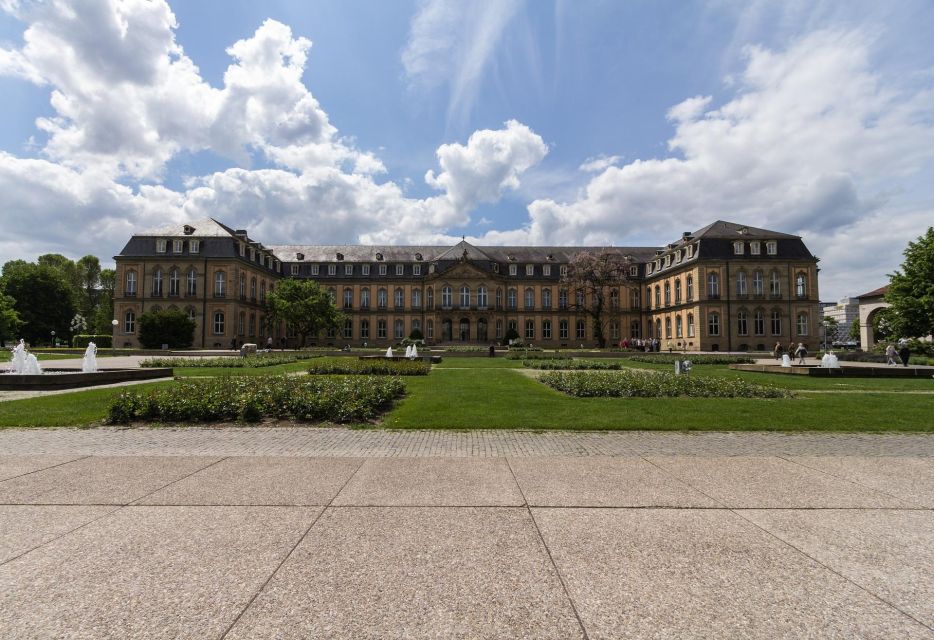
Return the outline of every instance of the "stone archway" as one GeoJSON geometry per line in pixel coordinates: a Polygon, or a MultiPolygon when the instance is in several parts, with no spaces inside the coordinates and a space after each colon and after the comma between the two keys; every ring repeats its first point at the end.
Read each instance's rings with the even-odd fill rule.
{"type": "Polygon", "coordinates": [[[878,301],[865,303],[861,301],[859,307],[859,319],[860,327],[861,347],[864,351],[868,351],[874,346],[876,341],[873,329],[873,320],[879,311],[890,306],[887,302],[878,301]]]}

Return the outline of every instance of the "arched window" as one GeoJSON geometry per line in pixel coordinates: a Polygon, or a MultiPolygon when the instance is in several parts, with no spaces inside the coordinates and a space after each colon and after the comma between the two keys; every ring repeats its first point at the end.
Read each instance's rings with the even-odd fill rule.
{"type": "Polygon", "coordinates": [[[763,274],[761,270],[757,270],[753,272],[753,294],[756,296],[762,296],[764,292],[763,274]]]}
{"type": "Polygon", "coordinates": [[[577,308],[583,308],[585,305],[585,293],[583,289],[577,289],[575,293],[576,304],[577,308]]]}
{"type": "Polygon", "coordinates": [[[442,289],[442,308],[449,309],[453,306],[453,291],[451,286],[445,285],[442,289]]]}
{"type": "Polygon", "coordinates": [[[695,331],[694,318],[693,314],[688,313],[687,318],[687,337],[695,337],[695,331]]]}
{"type": "Polygon", "coordinates": [[[412,288],[411,294],[412,308],[419,309],[421,308],[421,290],[418,288],[412,288]]]}
{"type": "Polygon", "coordinates": [[[547,310],[551,308],[552,303],[551,296],[551,288],[543,288],[541,293],[542,299],[542,307],[547,310]]]}
{"type": "Polygon", "coordinates": [[[741,271],[737,273],[736,286],[736,291],[737,295],[742,296],[747,296],[747,277],[745,271],[741,271]]]}
{"type": "Polygon", "coordinates": [[[559,322],[559,339],[568,339],[569,335],[569,325],[567,319],[561,319],[559,322]]]}
{"type": "Polygon", "coordinates": [[[266,298],[267,286],[265,281],[262,281],[260,287],[260,302],[264,304],[266,302],[266,298]]]}
{"type": "Polygon", "coordinates": [[[433,320],[429,318],[430,319],[426,319],[426,328],[425,333],[426,339],[431,340],[433,339],[433,320]]]}
{"type": "Polygon", "coordinates": [[[807,298],[807,279],[805,273],[797,273],[795,280],[795,293],[798,298],[807,298]]]}
{"type": "Polygon", "coordinates": [[[250,284],[250,295],[251,301],[255,302],[257,298],[257,278],[253,277],[250,284]]]}
{"type": "Polygon", "coordinates": [[[460,289],[460,308],[469,308],[470,304],[470,289],[467,285],[463,285],[460,289]]]}
{"type": "Polygon", "coordinates": [[[675,304],[681,304],[682,290],[681,282],[680,278],[675,280],[675,285],[674,289],[675,293],[675,304]]]}
{"type": "Polygon", "coordinates": [[[620,305],[619,296],[619,289],[612,289],[610,292],[610,308],[614,311],[619,310],[620,305]]]}
{"type": "Polygon", "coordinates": [[[713,312],[708,315],[708,335],[713,336],[720,336],[720,316],[718,312],[713,312]]]}
{"type": "Polygon", "coordinates": [[[662,338],[662,324],[660,319],[656,319],[655,324],[655,335],[654,337],[658,338],[662,338]]]}
{"type": "Polygon", "coordinates": [[[255,313],[251,313],[249,317],[249,328],[248,335],[255,338],[256,332],[256,317],[255,313]]]}
{"type": "Polygon", "coordinates": [[[180,292],[180,281],[179,272],[177,268],[173,268],[170,272],[169,281],[169,296],[178,296],[180,292]]]}
{"type": "Polygon", "coordinates": [[[353,303],[353,290],[348,287],[343,289],[343,305],[344,309],[352,309],[353,303]]]}
{"type": "Polygon", "coordinates": [[[502,288],[497,288],[495,294],[495,304],[497,309],[501,309],[503,305],[503,292],[502,288]]]}
{"type": "Polygon", "coordinates": [[[552,324],[550,320],[545,319],[542,323],[542,338],[546,340],[552,340],[552,324]]]}
{"type": "Polygon", "coordinates": [[[737,312],[736,320],[737,318],[737,331],[738,335],[744,336],[748,335],[747,314],[746,310],[741,310],[737,312]]]}
{"type": "Polygon", "coordinates": [[[568,293],[567,289],[561,288],[563,289],[559,289],[559,310],[568,310],[568,293]]]}
{"type": "Polygon", "coordinates": [[[665,306],[669,306],[671,303],[671,288],[670,283],[666,281],[664,284],[664,300],[665,306]]]}
{"type": "Polygon", "coordinates": [[[781,287],[780,280],[778,272],[773,270],[770,274],[770,295],[773,297],[779,297],[781,294],[781,287]]]}
{"type": "Polygon", "coordinates": [[[154,297],[163,296],[163,275],[161,269],[157,268],[153,273],[152,280],[152,291],[151,295],[154,297]]]}
{"type": "Polygon", "coordinates": [[[517,309],[517,290],[514,288],[509,288],[507,295],[507,309],[517,309]]]}
{"type": "Polygon", "coordinates": [[[386,309],[388,302],[388,291],[384,288],[379,288],[377,294],[377,305],[379,309],[386,309]]]}
{"type": "Polygon", "coordinates": [[[683,338],[683,320],[680,315],[676,317],[675,328],[676,326],[676,338],[683,338]]]}
{"type": "Polygon", "coordinates": [[[782,334],[781,312],[778,310],[773,310],[771,314],[771,323],[772,335],[778,336],[782,334]]]}
{"type": "Polygon", "coordinates": [[[241,311],[238,316],[237,334],[241,336],[245,335],[245,324],[246,316],[245,312],[241,311]]]}
{"type": "Polygon", "coordinates": [[[428,287],[426,291],[426,305],[429,310],[434,310],[434,298],[433,287],[428,287]]]}
{"type": "Polygon", "coordinates": [[[484,286],[479,286],[477,292],[477,306],[483,309],[487,308],[488,304],[488,297],[487,288],[484,286]]]}
{"type": "MultiPolygon", "coordinates": [[[[640,309],[641,305],[640,294],[640,289],[635,288],[630,290],[631,306],[632,309],[640,309]]],[[[636,335],[631,337],[637,337],[636,335]]]]}
{"type": "Polygon", "coordinates": [[[221,271],[215,272],[214,285],[214,297],[223,297],[225,294],[226,276],[225,272],[221,271]]]}
{"type": "Polygon", "coordinates": [[[717,273],[710,273],[708,276],[708,298],[719,298],[719,277],[717,273]]]}
{"type": "Polygon", "coordinates": [[[370,324],[368,319],[361,319],[360,324],[360,339],[364,340],[369,339],[369,324],[370,324]]]}
{"type": "Polygon", "coordinates": [[[534,320],[530,319],[527,319],[525,325],[525,338],[528,340],[535,338],[535,329],[534,320]]]}
{"type": "Polygon", "coordinates": [[[807,313],[802,312],[797,314],[797,323],[796,321],[797,335],[800,336],[807,336],[809,328],[808,315],[807,313]]]}
{"type": "Polygon", "coordinates": [[[671,317],[665,317],[665,337],[670,339],[672,336],[672,326],[671,317]]]}
{"type": "Polygon", "coordinates": [[[754,314],[754,332],[756,336],[761,336],[765,335],[764,322],[764,313],[761,309],[757,309],[754,314]]]}
{"type": "Polygon", "coordinates": [[[136,290],[137,276],[135,271],[131,270],[126,272],[125,296],[136,296],[136,290]]]}
{"type": "Polygon", "coordinates": [[[124,333],[130,334],[131,333],[135,333],[135,312],[131,310],[127,310],[125,314],[124,319],[124,333]]]}
{"type": "Polygon", "coordinates": [[[223,335],[225,332],[225,314],[221,311],[215,311],[213,318],[213,333],[216,335],[223,335]]]}
{"type": "Polygon", "coordinates": [[[534,309],[534,291],[531,287],[527,287],[524,292],[524,298],[525,310],[530,310],[534,309]]]}
{"type": "Polygon", "coordinates": [[[694,296],[694,289],[693,276],[688,274],[686,281],[686,298],[688,302],[692,301],[694,296]]]}
{"type": "Polygon", "coordinates": [[[246,276],[242,271],[239,275],[239,296],[241,299],[245,299],[246,293],[246,276]]]}
{"type": "Polygon", "coordinates": [[[394,305],[396,309],[402,309],[404,306],[404,292],[402,288],[396,288],[394,292],[394,305]]]}
{"type": "Polygon", "coordinates": [[[396,319],[394,322],[394,338],[398,340],[404,338],[404,321],[401,319],[396,319]]]}
{"type": "Polygon", "coordinates": [[[579,341],[585,339],[585,324],[584,320],[580,319],[576,321],[576,337],[579,341]]]}
{"type": "Polygon", "coordinates": [[[660,308],[662,304],[661,301],[661,289],[657,284],[655,287],[655,308],[660,308]]]}

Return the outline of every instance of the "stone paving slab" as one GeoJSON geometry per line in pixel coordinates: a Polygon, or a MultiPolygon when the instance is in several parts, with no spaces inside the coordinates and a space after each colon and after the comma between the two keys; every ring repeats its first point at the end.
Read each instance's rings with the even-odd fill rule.
{"type": "Polygon", "coordinates": [[[235,619],[309,527],[321,509],[302,508],[210,507],[128,507],[0,567],[0,638],[218,638],[235,619]]]}
{"type": "Polygon", "coordinates": [[[101,506],[45,506],[23,505],[0,505],[0,565],[16,557],[113,511],[115,507],[101,506]]]}
{"type": "Polygon", "coordinates": [[[718,501],[724,506],[734,508],[903,508],[911,506],[900,499],[836,477],[775,457],[689,457],[653,456],[647,458],[692,487],[718,501]]]}
{"type": "Polygon", "coordinates": [[[934,460],[922,458],[867,457],[855,456],[794,456],[789,460],[837,477],[843,478],[896,497],[914,506],[934,508],[934,460]]]}
{"type": "Polygon", "coordinates": [[[190,457],[88,457],[27,475],[0,482],[0,504],[127,504],[218,461],[220,458],[190,457]]]}
{"type": "Polygon", "coordinates": [[[719,503],[697,491],[651,463],[641,458],[621,457],[592,457],[588,458],[552,457],[546,458],[510,458],[510,465],[529,505],[542,506],[638,507],[644,506],[719,507],[719,503]]]}
{"type": "Polygon", "coordinates": [[[427,458],[397,459],[368,459],[334,500],[334,505],[378,506],[522,506],[524,500],[506,461],[502,459],[433,459],[427,458]]]}
{"type": "Polygon", "coordinates": [[[105,427],[89,429],[0,429],[0,451],[4,455],[58,454],[63,455],[237,456],[428,457],[624,456],[657,455],[711,456],[841,456],[934,458],[934,434],[703,432],[651,432],[643,431],[607,432],[492,430],[460,431],[417,430],[403,431],[334,428],[246,427],[231,425],[221,429],[206,427],[166,428],[131,428],[105,427]]]}
{"type": "Polygon", "coordinates": [[[232,629],[227,639],[284,638],[581,638],[583,633],[526,508],[330,508],[232,629]]]}
{"type": "Polygon", "coordinates": [[[743,512],[743,516],[773,534],[930,627],[934,630],[934,511],[826,510],[749,510],[743,512]]]}
{"type": "Polygon", "coordinates": [[[533,514],[591,639],[616,638],[825,638],[931,638],[931,630],[727,510],[564,509],[533,508],[533,514]]]}
{"type": "Polygon", "coordinates": [[[140,500],[139,504],[186,505],[283,505],[308,506],[328,504],[362,463],[359,459],[314,458],[296,457],[238,457],[223,460],[140,500]]]}
{"type": "Polygon", "coordinates": [[[78,459],[78,455],[18,455],[14,456],[0,455],[0,481],[67,463],[78,459]]]}

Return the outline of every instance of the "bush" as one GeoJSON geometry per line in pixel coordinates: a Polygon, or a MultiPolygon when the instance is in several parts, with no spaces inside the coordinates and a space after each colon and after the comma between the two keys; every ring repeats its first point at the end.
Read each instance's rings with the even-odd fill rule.
{"type": "Polygon", "coordinates": [[[291,363],[297,361],[321,357],[320,355],[264,354],[258,354],[242,357],[220,357],[208,358],[186,357],[159,357],[149,358],[140,362],[139,367],[206,368],[259,368],[291,363]]]}
{"type": "Polygon", "coordinates": [[[480,346],[447,346],[443,348],[445,352],[458,353],[471,353],[488,352],[489,348],[480,346]]]}
{"type": "Polygon", "coordinates": [[[423,341],[424,337],[422,333],[419,329],[413,329],[409,335],[409,339],[413,341],[423,341]]]}
{"type": "Polygon", "coordinates": [[[607,360],[585,360],[552,358],[550,359],[540,358],[538,359],[527,359],[523,361],[523,367],[542,370],[618,370],[623,369],[627,366],[619,361],[607,360]]]}
{"type": "Polygon", "coordinates": [[[637,355],[630,355],[624,356],[629,360],[637,362],[671,365],[676,360],[688,360],[695,364],[753,364],[756,359],[744,356],[717,355],[684,353],[680,354],[658,354],[637,355]]]}
{"type": "Polygon", "coordinates": [[[328,374],[377,375],[427,375],[431,368],[430,364],[422,361],[370,359],[363,360],[348,358],[326,358],[319,361],[313,362],[307,373],[316,375],[328,374]]]}
{"type": "Polygon", "coordinates": [[[86,348],[89,342],[94,342],[98,348],[112,348],[112,336],[105,334],[79,334],[72,337],[72,347],[77,348],[86,348]]]}
{"type": "Polygon", "coordinates": [[[366,421],[375,417],[379,411],[405,392],[404,382],[398,377],[300,377],[283,375],[244,378],[235,376],[181,381],[172,386],[143,391],[127,389],[113,396],[107,417],[111,423],[125,423],[139,420],[165,422],[257,421],[263,417],[309,421],[325,421],[342,423],[366,421]]]}
{"type": "Polygon", "coordinates": [[[664,372],[615,371],[611,372],[564,372],[552,371],[545,373],[539,378],[541,382],[555,389],[576,397],[684,397],[753,398],[786,398],[794,396],[789,390],[768,386],[751,384],[738,379],[714,378],[700,378],[664,372]]]}
{"type": "Polygon", "coordinates": [[[147,348],[156,349],[165,344],[170,348],[187,348],[193,344],[196,324],[180,311],[145,312],[138,317],[139,329],[138,337],[141,344],[147,348]]]}
{"type": "Polygon", "coordinates": [[[519,338],[519,334],[517,330],[513,328],[509,328],[505,333],[502,343],[503,346],[508,346],[512,340],[515,340],[519,338]]]}

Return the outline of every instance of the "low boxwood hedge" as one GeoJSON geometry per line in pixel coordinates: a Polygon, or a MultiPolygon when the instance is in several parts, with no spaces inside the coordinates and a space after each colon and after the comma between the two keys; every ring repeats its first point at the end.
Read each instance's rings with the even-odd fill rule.
{"type": "Polygon", "coordinates": [[[111,423],[125,423],[135,421],[177,422],[257,421],[264,417],[310,421],[325,421],[341,423],[362,422],[373,418],[392,401],[405,393],[405,383],[398,377],[367,377],[362,379],[356,376],[302,377],[281,375],[256,377],[228,376],[217,378],[180,381],[171,386],[148,390],[127,389],[114,396],[109,407],[108,418],[111,423]]]}
{"type": "Polygon", "coordinates": [[[159,357],[149,358],[140,362],[140,367],[205,368],[259,368],[291,363],[296,361],[322,357],[320,355],[302,354],[257,354],[243,357],[236,356],[207,358],[189,357],[159,357]]]}
{"type": "Polygon", "coordinates": [[[432,367],[429,363],[422,361],[373,359],[335,358],[324,358],[310,363],[308,374],[341,374],[364,375],[427,375],[432,367]]]}
{"type": "Polygon", "coordinates": [[[569,372],[551,371],[543,374],[539,380],[550,387],[576,397],[667,397],[770,398],[786,398],[794,396],[787,390],[769,386],[751,384],[738,379],[700,378],[663,372],[618,371],[606,372],[573,371],[569,372]]]}
{"type": "Polygon", "coordinates": [[[756,359],[746,356],[704,354],[676,353],[669,354],[658,353],[641,355],[637,354],[624,356],[626,359],[638,362],[657,364],[672,364],[676,360],[688,360],[695,364],[753,364],[756,359]]]}
{"type": "Polygon", "coordinates": [[[618,370],[626,368],[626,364],[620,361],[608,360],[564,359],[554,358],[552,359],[528,359],[523,361],[523,367],[542,370],[618,370]]]}

